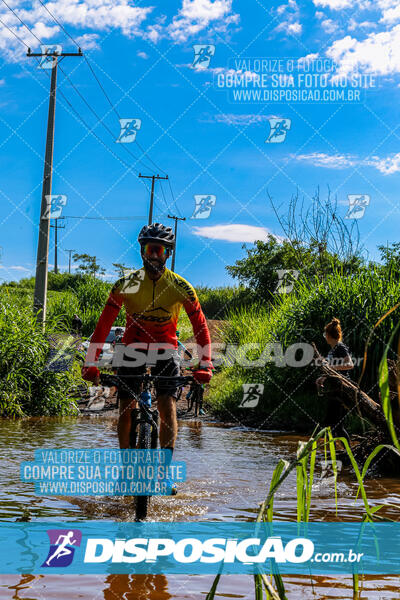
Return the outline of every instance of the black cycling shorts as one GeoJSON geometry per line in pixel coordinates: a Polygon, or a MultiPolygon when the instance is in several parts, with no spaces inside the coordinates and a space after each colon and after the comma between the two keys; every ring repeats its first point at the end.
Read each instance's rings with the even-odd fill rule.
{"type": "MultiPolygon", "coordinates": [[[[141,383],[141,379],[131,379],[128,375],[142,375],[147,372],[148,365],[145,364],[139,367],[132,367],[124,366],[118,368],[116,374],[121,380],[121,384],[118,389],[118,395],[119,399],[131,399],[140,393],[141,383]]],[[[180,377],[180,362],[178,353],[172,353],[174,354],[166,359],[159,359],[155,365],[150,366],[151,374],[156,376],[175,377],[180,377]]],[[[155,382],[156,396],[167,394],[177,399],[179,389],[173,381],[171,382],[155,382]]]]}

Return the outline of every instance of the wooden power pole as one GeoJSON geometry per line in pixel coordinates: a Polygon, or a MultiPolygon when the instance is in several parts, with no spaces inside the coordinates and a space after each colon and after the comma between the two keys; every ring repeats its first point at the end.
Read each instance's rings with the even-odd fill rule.
{"type": "Polygon", "coordinates": [[[65,251],[69,253],[68,268],[68,272],[70,275],[71,271],[71,254],[76,250],[72,249],[65,249],[65,251]]]}
{"type": "Polygon", "coordinates": [[[176,258],[177,244],[177,222],[181,220],[181,221],[185,221],[187,219],[186,218],[174,216],[168,214],[168,218],[173,219],[175,222],[174,229],[175,239],[173,255],[172,259],[171,270],[174,271],[175,267],[176,258]]]}
{"type": "Polygon", "coordinates": [[[57,236],[58,229],[64,229],[66,225],[62,226],[58,225],[58,220],[60,219],[64,219],[64,217],[59,217],[54,219],[55,223],[54,225],[50,225],[51,228],[54,228],[55,232],[55,245],[54,266],[54,273],[58,274],[58,234],[57,236]]]}
{"type": "Polygon", "coordinates": [[[32,53],[28,47],[27,57],[41,57],[46,56],[54,58],[52,63],[47,130],[44,168],[40,217],[36,267],[35,287],[34,294],[34,312],[37,318],[38,323],[43,324],[46,317],[48,266],[49,236],[50,224],[48,199],[51,195],[52,179],[53,154],[54,138],[55,114],[58,60],[60,57],[71,56],[84,56],[79,48],[79,53],[32,53]]]}
{"type": "Polygon", "coordinates": [[[166,180],[168,179],[168,175],[164,177],[158,175],[146,176],[139,173],[139,177],[141,178],[152,179],[152,180],[150,202],[149,212],[148,223],[149,226],[152,222],[153,216],[154,190],[155,180],[166,180]]]}

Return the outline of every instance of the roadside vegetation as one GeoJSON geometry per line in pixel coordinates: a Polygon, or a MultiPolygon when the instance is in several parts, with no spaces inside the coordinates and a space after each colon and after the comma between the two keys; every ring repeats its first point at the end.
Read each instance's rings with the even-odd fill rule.
{"type": "MultiPolygon", "coordinates": [[[[357,230],[339,217],[336,205],[329,196],[323,203],[317,192],[310,210],[299,208],[298,197],[293,198],[288,213],[283,218],[276,213],[286,235],[281,241],[270,235],[267,241],[258,241],[246,251],[246,256],[227,269],[251,300],[227,312],[225,325],[221,333],[225,343],[238,346],[237,356],[223,360],[211,382],[207,400],[211,410],[225,420],[270,428],[290,428],[301,431],[313,431],[316,422],[323,422],[326,411],[326,402],[316,394],[315,380],[321,374],[320,369],[312,364],[299,367],[287,365],[287,349],[298,343],[315,344],[321,354],[326,357],[329,348],[322,336],[324,325],[335,317],[341,320],[345,339],[356,365],[350,376],[357,383],[363,370],[361,387],[370,397],[379,402],[379,364],[392,331],[399,321],[400,315],[396,307],[400,299],[400,242],[378,247],[379,261],[366,261],[358,242],[357,230]],[[243,397],[243,384],[262,383],[265,391],[256,408],[239,407],[243,397]],[[239,365],[246,359],[254,361],[261,357],[266,344],[275,344],[267,362],[250,368],[239,365]],[[375,327],[379,320],[392,309],[391,313],[375,327]],[[368,339],[367,361],[363,358],[368,339]]],[[[357,432],[361,425],[356,410],[345,422],[349,431],[357,432]]],[[[397,348],[393,340],[387,350],[387,357],[397,363],[397,348]]],[[[297,351],[295,358],[299,362],[303,352],[297,351]]]]}
{"type": "MultiPolygon", "coordinates": [[[[326,355],[329,349],[322,336],[323,326],[334,317],[340,318],[344,331],[344,339],[357,363],[351,378],[357,381],[364,367],[361,388],[379,403],[378,366],[391,332],[399,319],[399,310],[395,310],[373,330],[379,319],[400,301],[400,242],[378,247],[379,261],[367,261],[359,245],[355,221],[345,221],[338,216],[337,208],[330,196],[322,202],[317,191],[311,208],[305,211],[296,197],[292,199],[288,213],[283,217],[275,211],[286,237],[279,239],[273,236],[245,248],[245,256],[226,268],[238,285],[217,288],[197,287],[197,293],[207,318],[224,322],[220,337],[224,343],[238,346],[236,360],[220,360],[207,395],[209,409],[224,420],[245,422],[267,428],[275,427],[309,431],[324,417],[326,403],[315,394],[315,380],[320,371],[312,365],[301,367],[285,366],[279,359],[280,351],[285,358],[289,346],[304,342],[316,345],[322,355],[326,355]],[[257,407],[252,409],[239,407],[243,397],[243,384],[260,383],[264,385],[264,393],[257,407]],[[239,365],[245,359],[258,360],[266,344],[275,344],[274,350],[266,363],[250,368],[239,365]],[[367,361],[363,362],[366,339],[369,343],[367,361]]],[[[71,410],[71,402],[54,400],[54,409],[50,409],[53,391],[47,395],[48,400],[33,405],[29,400],[40,387],[40,394],[46,394],[47,384],[40,379],[48,347],[49,332],[70,332],[74,313],[82,319],[84,337],[91,336],[109,293],[111,284],[100,279],[101,269],[95,257],[77,253],[73,259],[80,263],[76,273],[49,273],[46,334],[37,333],[32,315],[34,277],[0,285],[0,306],[2,334],[0,352],[2,359],[0,414],[55,414],[71,410]],[[29,372],[39,379],[29,381],[29,372]]],[[[69,376],[47,376],[51,390],[58,385],[66,398],[70,377],[79,377],[79,366],[76,362],[69,376]]],[[[191,324],[183,310],[178,326],[182,342],[192,336],[191,324]]],[[[361,426],[355,412],[345,425],[353,432],[361,426]]],[[[388,358],[397,360],[397,352],[393,341],[387,352],[388,358]]],[[[123,275],[126,265],[115,264],[115,279],[123,275]]],[[[125,315],[123,309],[114,325],[125,325],[125,315]]]]}

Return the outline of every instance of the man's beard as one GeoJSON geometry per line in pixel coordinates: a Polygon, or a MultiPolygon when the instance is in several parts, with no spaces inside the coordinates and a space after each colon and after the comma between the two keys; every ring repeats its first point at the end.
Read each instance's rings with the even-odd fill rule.
{"type": "Polygon", "coordinates": [[[145,269],[149,271],[150,273],[154,274],[158,274],[162,273],[165,269],[165,262],[164,262],[160,260],[154,261],[150,261],[147,257],[143,256],[143,261],[145,269]]]}

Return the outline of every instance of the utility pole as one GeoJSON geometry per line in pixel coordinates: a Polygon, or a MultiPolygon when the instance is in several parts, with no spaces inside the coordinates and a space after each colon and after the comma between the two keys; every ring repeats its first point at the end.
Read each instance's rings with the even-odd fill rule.
{"type": "Polygon", "coordinates": [[[175,237],[175,241],[173,255],[172,259],[171,270],[174,271],[175,267],[176,256],[177,244],[177,222],[180,221],[184,221],[187,219],[185,218],[180,218],[176,216],[172,216],[168,214],[168,218],[173,219],[175,222],[174,229],[175,237]]]}
{"type": "Polygon", "coordinates": [[[57,262],[58,254],[58,238],[57,233],[58,229],[65,229],[65,224],[62,228],[62,226],[58,226],[58,221],[59,219],[63,219],[66,217],[60,217],[53,219],[55,220],[55,224],[54,225],[50,225],[50,227],[55,229],[55,248],[54,269],[54,273],[58,274],[58,266],[57,262]]]}
{"type": "Polygon", "coordinates": [[[43,324],[46,317],[48,266],[50,220],[48,216],[49,207],[47,197],[51,195],[53,155],[55,114],[57,76],[58,59],[61,57],[72,56],[84,56],[79,48],[79,53],[32,53],[29,47],[27,57],[42,57],[44,56],[53,57],[50,91],[45,156],[40,216],[36,268],[35,286],[34,295],[34,311],[38,324],[43,324]]]}
{"type": "Polygon", "coordinates": [[[168,175],[164,177],[158,175],[146,176],[139,173],[139,178],[153,179],[152,180],[151,190],[150,205],[149,210],[148,225],[152,224],[153,214],[154,191],[155,180],[168,180],[168,175]]]}
{"type": "Polygon", "coordinates": [[[71,254],[76,250],[72,249],[65,249],[65,251],[69,253],[68,271],[69,275],[71,272],[71,254]]]}

